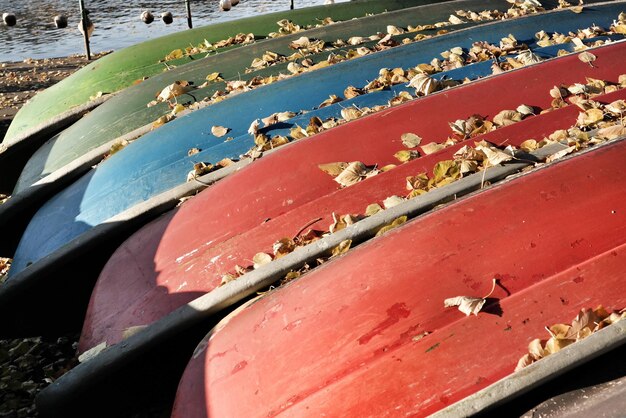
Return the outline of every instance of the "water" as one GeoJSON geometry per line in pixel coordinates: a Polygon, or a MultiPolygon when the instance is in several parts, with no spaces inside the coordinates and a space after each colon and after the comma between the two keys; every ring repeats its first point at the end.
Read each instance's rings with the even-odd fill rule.
{"type": "MultiPolygon", "coordinates": [[[[17,26],[9,27],[0,22],[0,61],[19,61],[29,58],[45,58],[65,56],[85,52],[82,36],[77,27],[80,17],[78,0],[0,0],[0,14],[6,12],[14,13],[17,18],[17,26]],[[53,19],[56,14],[65,14],[68,19],[68,27],[64,29],[56,29],[53,19]]],[[[187,29],[185,0],[140,1],[136,0],[84,0],[85,7],[90,10],[90,17],[96,28],[90,40],[91,50],[95,52],[119,49],[149,39],[187,29]],[[144,10],[151,10],[156,20],[148,26],[138,18],[144,10]],[[166,26],[160,19],[161,12],[171,11],[175,22],[166,26]]],[[[220,11],[218,0],[190,0],[194,28],[212,23],[289,9],[289,0],[241,0],[239,4],[227,12],[220,11]]],[[[323,0],[294,0],[296,8],[323,4],[323,0]]],[[[243,26],[241,32],[246,30],[243,26]]]]}

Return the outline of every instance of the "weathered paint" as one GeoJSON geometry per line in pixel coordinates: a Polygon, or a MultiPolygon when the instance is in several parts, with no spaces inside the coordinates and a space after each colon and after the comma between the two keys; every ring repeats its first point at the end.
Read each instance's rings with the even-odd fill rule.
{"type": "Polygon", "coordinates": [[[626,202],[622,179],[625,173],[626,142],[622,141],[516,179],[422,217],[363,246],[247,306],[228,319],[228,323],[211,333],[207,345],[195,353],[179,386],[173,417],[240,416],[425,416],[511,373],[533,338],[547,338],[544,326],[569,321],[582,309],[602,304],[609,309],[622,309],[626,303],[623,278],[626,261],[625,214],[618,209],[626,202]],[[460,295],[480,297],[488,293],[494,276],[500,282],[481,314],[467,318],[455,308],[443,308],[443,299],[460,295]]]}
{"type": "MultiPolygon", "coordinates": [[[[406,195],[405,178],[422,172],[431,173],[436,162],[448,159],[461,147],[482,139],[501,145],[517,145],[529,138],[541,139],[558,129],[568,128],[574,124],[580,109],[572,106],[529,118],[523,121],[459,143],[440,152],[416,159],[345,189],[340,189],[333,179],[318,168],[318,164],[340,161],[361,161],[369,165],[397,163],[392,154],[404,148],[400,139],[400,134],[410,131],[422,136],[424,144],[449,135],[447,121],[466,117],[474,113],[492,117],[500,109],[514,107],[522,103],[537,104],[536,99],[547,95],[540,88],[534,97],[528,92],[522,92],[512,100],[506,93],[505,85],[518,86],[516,79],[493,80],[481,89],[468,86],[447,96],[434,95],[422,101],[422,106],[413,106],[413,118],[405,119],[393,112],[385,112],[378,117],[367,118],[322,134],[264,158],[248,168],[205,191],[178,209],[146,226],[129,239],[110,259],[96,284],[81,337],[80,349],[85,350],[107,340],[108,345],[119,342],[125,329],[132,326],[150,324],[183,304],[219,285],[223,274],[234,271],[235,265],[249,265],[256,252],[272,253],[272,244],[279,239],[296,235],[303,227],[326,230],[332,222],[332,214],[363,214],[368,204],[382,201],[391,195],[406,195]],[[469,110],[463,103],[471,102],[472,95],[480,93],[495,100],[486,100],[469,110]],[[423,110],[446,105],[448,113],[434,114],[423,110]],[[388,132],[382,135],[374,128],[381,121],[388,123],[388,132]],[[184,288],[177,290],[184,281],[184,288]]],[[[626,98],[625,90],[594,98],[605,103],[626,98]]],[[[549,71],[543,71],[544,82],[550,84],[549,71]]]]}
{"type": "MultiPolygon", "coordinates": [[[[318,105],[329,94],[341,92],[350,84],[364,84],[368,77],[374,77],[381,66],[405,66],[416,61],[428,60],[452,45],[469,46],[475,40],[498,41],[501,36],[512,33],[521,40],[533,37],[538,26],[550,30],[566,31],[579,25],[584,26],[592,22],[609,24],[622,5],[612,4],[592,7],[580,14],[556,12],[507,22],[481,26],[465,32],[461,31],[415,44],[381,52],[272,84],[232,98],[178,119],[139,139],[105,161],[95,170],[88,174],[46,203],[31,221],[16,251],[11,275],[15,275],[24,269],[28,263],[33,263],[75,238],[85,231],[133,205],[184,182],[193,161],[216,162],[225,157],[236,157],[252,144],[252,139],[227,141],[212,136],[205,131],[215,124],[232,128],[231,135],[236,136],[244,132],[255,117],[280,111],[318,105]],[[309,94],[297,96],[293,94],[293,88],[300,88],[309,94]],[[189,157],[188,150],[195,147],[204,151],[189,157]]],[[[605,78],[602,73],[610,70],[608,66],[596,68],[598,78],[605,78]]],[[[572,73],[569,79],[576,79],[572,73]]]]}

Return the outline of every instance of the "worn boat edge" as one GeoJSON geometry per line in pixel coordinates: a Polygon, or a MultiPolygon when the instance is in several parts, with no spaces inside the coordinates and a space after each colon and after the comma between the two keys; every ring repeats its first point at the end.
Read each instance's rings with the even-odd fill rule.
{"type": "Polygon", "coordinates": [[[584,363],[621,346],[626,344],[626,322],[620,321],[595,333],[584,339],[530,365],[447,407],[431,415],[434,418],[450,418],[464,416],[471,416],[501,405],[529,391],[543,383],[551,380],[584,363]]]}
{"type": "MultiPolygon", "coordinates": [[[[566,147],[560,143],[540,149],[521,161],[491,168],[488,172],[475,174],[374,215],[253,271],[192,301],[119,343],[107,348],[85,363],[80,364],[46,388],[36,398],[39,410],[57,413],[76,406],[76,401],[98,396],[99,390],[94,389],[117,379],[126,372],[124,365],[141,363],[154,350],[161,350],[182,333],[189,332],[219,312],[236,304],[273,283],[293,268],[315,259],[346,239],[351,239],[356,243],[372,238],[380,227],[403,215],[413,218],[441,204],[451,200],[460,201],[482,192],[481,185],[486,181],[493,182],[505,179],[497,184],[504,184],[528,173],[518,173],[520,169],[533,163],[531,157],[542,158],[566,147]]],[[[588,153],[607,148],[626,139],[622,137],[544,165],[529,173],[534,173],[588,153]]],[[[598,333],[593,341],[602,338],[606,350],[626,342],[626,331],[617,341],[612,334],[598,333]]],[[[571,362],[572,366],[592,359],[591,355],[583,352],[571,362]]],[[[119,396],[133,396],[128,389],[120,391],[119,396]]],[[[540,377],[545,380],[556,376],[536,376],[537,385],[540,377]]],[[[514,391],[508,394],[509,398],[523,393],[514,391]]]]}
{"type": "Polygon", "coordinates": [[[12,188],[23,167],[34,151],[39,148],[42,144],[52,136],[77,121],[90,111],[102,104],[115,95],[113,94],[107,94],[81,105],[79,105],[65,112],[45,121],[17,137],[16,141],[8,144],[0,143],[0,164],[3,168],[3,178],[0,187],[4,189],[12,188]]]}

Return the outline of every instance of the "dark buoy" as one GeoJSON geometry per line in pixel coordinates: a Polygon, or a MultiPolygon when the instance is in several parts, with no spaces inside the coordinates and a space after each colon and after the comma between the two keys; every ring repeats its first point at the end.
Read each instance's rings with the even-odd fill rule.
{"type": "Polygon", "coordinates": [[[68,24],[67,19],[67,17],[63,15],[56,15],[54,18],[54,23],[56,27],[57,28],[61,29],[62,28],[66,28],[68,24]]]}
{"type": "Polygon", "coordinates": [[[14,14],[10,13],[3,13],[2,18],[4,23],[8,26],[15,26],[16,24],[16,17],[14,14]]]}
{"type": "Polygon", "coordinates": [[[232,5],[231,0],[220,0],[220,2],[219,4],[222,11],[228,11],[231,9],[232,5]]]}
{"type": "Polygon", "coordinates": [[[141,15],[141,19],[144,23],[149,24],[153,22],[154,21],[154,17],[150,11],[143,11],[141,15]]]}
{"type": "MultiPolygon", "coordinates": [[[[90,38],[95,28],[93,22],[89,19],[88,14],[90,13],[89,10],[85,9],[85,22],[87,30],[87,38],[90,38]]],[[[83,19],[81,19],[78,24],[78,28],[80,32],[84,35],[85,34],[83,28],[83,19]]]]}
{"type": "Polygon", "coordinates": [[[172,23],[173,21],[173,17],[171,12],[163,12],[161,15],[162,21],[166,24],[168,25],[172,23]]]}
{"type": "Polygon", "coordinates": [[[233,7],[238,5],[240,1],[238,0],[231,0],[231,4],[233,7]]]}

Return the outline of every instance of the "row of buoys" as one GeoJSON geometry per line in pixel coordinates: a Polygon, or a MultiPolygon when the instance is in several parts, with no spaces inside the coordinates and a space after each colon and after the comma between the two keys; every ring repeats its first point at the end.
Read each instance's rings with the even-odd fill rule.
{"type": "MultiPolygon", "coordinates": [[[[63,15],[56,15],[53,19],[56,28],[66,28],[68,24],[67,16],[63,15]]],[[[16,16],[11,13],[3,13],[2,17],[3,23],[7,26],[15,26],[17,22],[16,16]]]]}
{"type": "MultiPolygon", "coordinates": [[[[140,17],[143,22],[147,24],[153,23],[154,19],[154,15],[149,11],[143,11],[140,17]]],[[[161,14],[161,19],[164,23],[168,25],[172,23],[173,21],[173,16],[171,12],[164,12],[162,13],[161,14]]]]}

